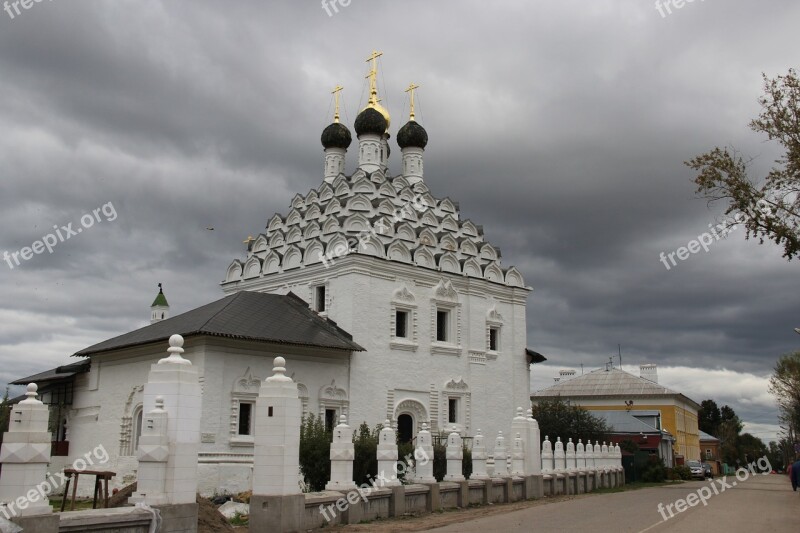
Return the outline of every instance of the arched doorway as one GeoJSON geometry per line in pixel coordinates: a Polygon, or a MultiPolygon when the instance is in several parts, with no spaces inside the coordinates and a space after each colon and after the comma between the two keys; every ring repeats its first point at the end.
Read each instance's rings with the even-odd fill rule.
{"type": "Polygon", "coordinates": [[[412,415],[406,414],[401,414],[397,420],[397,428],[398,439],[400,443],[404,443],[411,442],[413,438],[413,430],[414,424],[412,415]]]}

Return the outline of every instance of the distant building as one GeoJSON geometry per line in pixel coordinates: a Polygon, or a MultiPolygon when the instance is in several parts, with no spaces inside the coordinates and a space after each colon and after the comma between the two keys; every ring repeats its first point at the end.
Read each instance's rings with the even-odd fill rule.
{"type": "MultiPolygon", "coordinates": [[[[676,463],[681,464],[687,460],[701,460],[701,454],[698,421],[699,404],[682,394],[658,384],[657,367],[649,364],[640,366],[641,374],[637,376],[610,365],[583,375],[564,380],[562,374],[553,386],[532,394],[531,399],[535,404],[538,400],[560,398],[591,411],[627,411],[631,413],[646,411],[659,413],[659,429],[663,429],[676,438],[674,448],[676,463]]],[[[641,420],[646,424],[653,425],[654,420],[646,417],[641,420]]]]}
{"type": "Polygon", "coordinates": [[[673,446],[676,439],[666,430],[661,428],[661,411],[636,411],[608,410],[604,411],[592,410],[593,415],[604,420],[611,429],[609,440],[615,444],[620,444],[626,441],[630,441],[636,444],[640,450],[657,456],[664,460],[665,466],[670,467],[674,466],[673,446]]]}
{"type": "Polygon", "coordinates": [[[702,455],[702,460],[710,464],[714,475],[720,474],[722,470],[721,465],[721,453],[720,451],[721,441],[715,437],[700,430],[699,434],[699,438],[702,455]]]}

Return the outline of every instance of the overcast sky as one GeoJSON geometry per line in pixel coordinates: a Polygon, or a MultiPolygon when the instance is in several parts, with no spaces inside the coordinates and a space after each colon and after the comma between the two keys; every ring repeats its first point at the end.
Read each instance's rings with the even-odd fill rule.
{"type": "MultiPolygon", "coordinates": [[[[635,373],[640,363],[658,363],[661,381],[699,402],[709,397],[732,406],[761,438],[774,438],[778,413],[765,387],[776,358],[799,347],[798,262],[787,262],[777,247],[746,240],[742,228],[667,270],[658,254],[674,252],[718,222],[725,207],[695,198],[692,172],[682,162],[716,146],[732,146],[754,159],[752,176],[761,178],[781,152],[746,126],[758,114],[763,72],[772,77],[798,66],[800,4],[791,0],[706,0],[659,12],[651,0],[439,2],[357,0],[325,10],[318,1],[259,2],[72,0],[36,3],[17,14],[0,13],[0,253],[19,251],[59,226],[81,227],[81,216],[100,208],[92,226],[17,266],[0,262],[0,384],[65,363],[79,349],[146,324],[157,283],[163,282],[174,315],[222,297],[219,285],[232,258],[244,256],[243,238],[260,233],[274,212],[286,213],[292,196],[318,186],[322,178],[321,130],[332,120],[330,89],[342,83],[348,126],[365,100],[366,58],[373,49],[382,50],[380,87],[383,103],[393,114],[392,139],[408,115],[405,89],[411,81],[421,85],[417,118],[429,132],[425,180],[436,197],[448,196],[461,203],[462,216],[483,225],[488,239],[502,249],[504,266],[516,265],[534,288],[528,302],[528,346],[548,356],[548,364],[534,366],[533,389],[546,387],[560,368],[596,369],[622,346],[623,363],[635,373]]],[[[395,146],[389,172],[399,173],[399,151],[395,146]]],[[[351,148],[347,173],[357,164],[351,148]]]]}

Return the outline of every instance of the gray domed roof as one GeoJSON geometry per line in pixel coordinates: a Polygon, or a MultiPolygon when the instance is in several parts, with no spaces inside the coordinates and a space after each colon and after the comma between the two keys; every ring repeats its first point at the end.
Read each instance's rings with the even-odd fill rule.
{"type": "Polygon", "coordinates": [[[386,119],[381,112],[371,107],[366,107],[357,117],[354,124],[357,136],[360,136],[364,134],[372,134],[382,136],[386,131],[388,127],[388,124],[386,119]]]}
{"type": "Polygon", "coordinates": [[[420,124],[412,120],[408,122],[398,131],[397,138],[398,145],[402,148],[411,147],[425,148],[428,142],[428,136],[426,130],[420,124]]]}
{"type": "Polygon", "coordinates": [[[334,122],[325,128],[322,133],[321,138],[322,145],[325,149],[332,148],[336,148],[347,149],[350,145],[352,141],[351,131],[342,123],[334,122]]]}

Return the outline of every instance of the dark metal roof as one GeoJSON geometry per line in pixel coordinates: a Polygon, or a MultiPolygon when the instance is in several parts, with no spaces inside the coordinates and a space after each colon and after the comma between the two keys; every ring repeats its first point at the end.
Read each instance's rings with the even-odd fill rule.
{"type": "Polygon", "coordinates": [[[362,347],[352,341],[352,336],[331,321],[323,318],[309,308],[308,304],[293,293],[282,295],[242,291],[212,303],[81,350],[74,356],[85,356],[117,349],[167,340],[172,334],[179,334],[185,337],[203,335],[337,349],[351,351],[364,351],[362,347]]]}
{"type": "Polygon", "coordinates": [[[528,364],[537,363],[541,363],[547,360],[546,357],[539,353],[532,350],[526,348],[526,355],[528,359],[528,364]]]}
{"type": "MultiPolygon", "coordinates": [[[[47,384],[69,379],[79,373],[88,372],[90,367],[90,361],[89,359],[62,366],[8,383],[11,385],[26,385],[30,383],[35,383],[41,387],[47,384]]],[[[24,394],[20,399],[25,399],[24,394]]]]}

